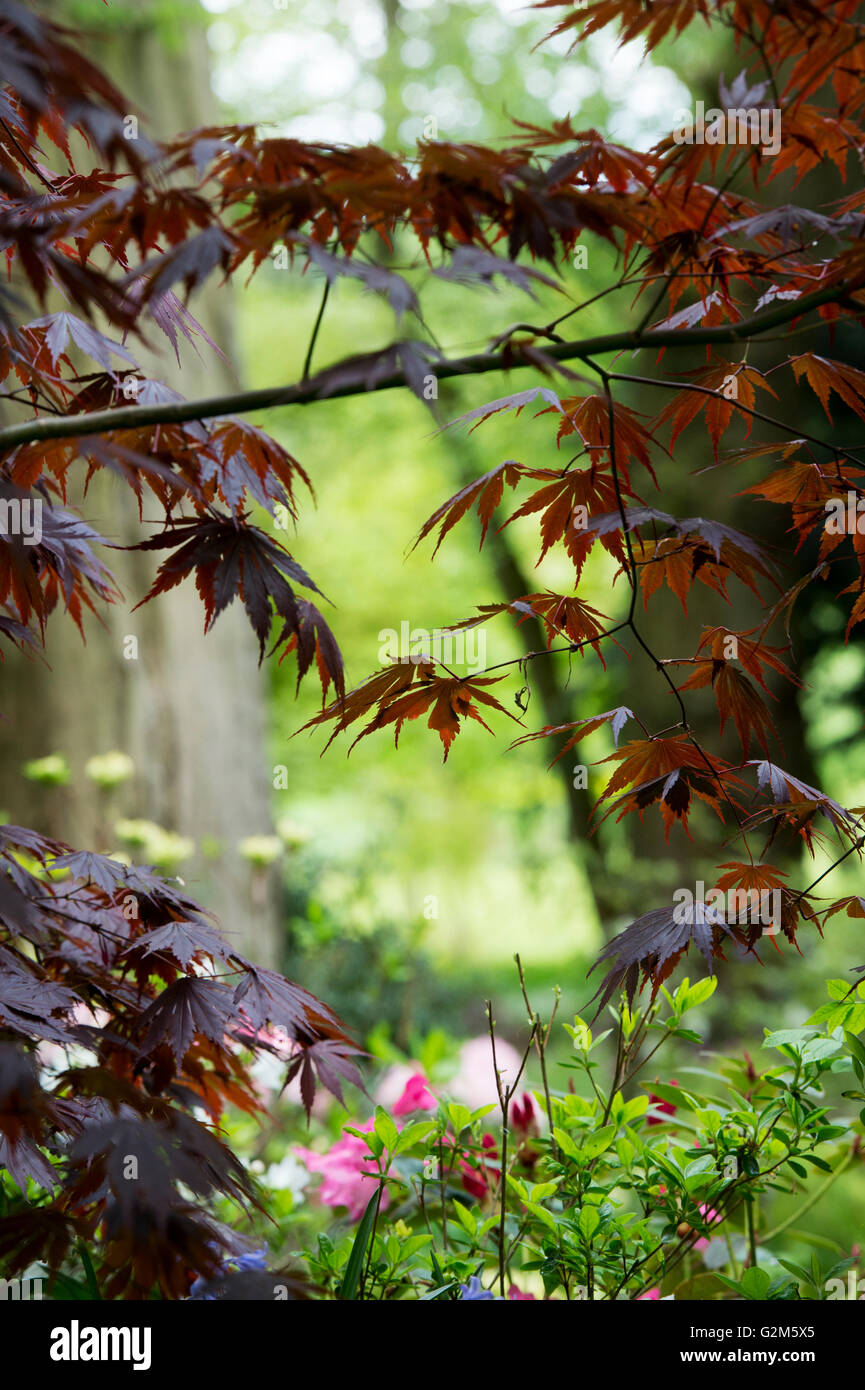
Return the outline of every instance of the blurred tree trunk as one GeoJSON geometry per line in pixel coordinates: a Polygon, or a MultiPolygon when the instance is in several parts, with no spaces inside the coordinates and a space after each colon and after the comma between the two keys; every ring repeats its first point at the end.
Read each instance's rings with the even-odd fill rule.
{"type": "MultiPolygon", "coordinates": [[[[57,611],[48,626],[45,660],[7,656],[3,669],[3,720],[0,724],[0,803],[10,817],[52,832],[80,847],[119,848],[113,828],[118,816],[144,818],[196,840],[196,857],[178,867],[189,888],[215,910],[232,940],[261,963],[273,964],[278,953],[274,874],[253,870],[237,851],[238,840],[270,831],[268,760],[265,745],[264,688],[254,636],[238,604],[221,616],[205,637],[201,601],[192,582],[133,612],[151,582],[156,562],[147,554],[116,551],[106,554],[125,599],[86,624],[86,647],[70,620],[57,611]],[[85,777],[84,766],[90,756],[116,749],[131,754],[135,776],[109,796],[85,777]],[[42,788],[21,777],[22,761],[57,751],[66,754],[74,773],[66,788],[42,788]]],[[[182,46],[164,44],[146,4],[87,37],[91,52],[130,99],[130,113],[141,113],[141,129],[160,138],[213,120],[204,29],[188,19],[182,46]]],[[[161,333],[152,326],[149,351],[130,343],[146,375],[163,380],[189,397],[237,387],[230,368],[202,341],[199,356],[186,344],[181,370],[161,333]]],[[[85,500],[85,515],[108,540],[129,545],[150,533],[146,492],[142,521],[129,487],[105,473],[94,478],[85,500]]],[[[212,280],[191,307],[209,336],[233,359],[230,292],[212,280]]]]}

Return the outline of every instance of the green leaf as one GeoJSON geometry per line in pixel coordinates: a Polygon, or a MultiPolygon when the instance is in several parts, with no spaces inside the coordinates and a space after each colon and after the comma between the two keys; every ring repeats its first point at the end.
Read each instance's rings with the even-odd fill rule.
{"type": "Polygon", "coordinates": [[[533,1202],[541,1202],[555,1194],[558,1186],[558,1180],[535,1183],[531,1186],[529,1194],[530,1198],[533,1202]]]}
{"type": "Polygon", "coordinates": [[[60,1272],[50,1273],[50,1281],[47,1286],[49,1297],[55,1300],[70,1301],[93,1301],[91,1293],[87,1283],[83,1281],[74,1279],[60,1272]]]}
{"type": "Polygon", "coordinates": [[[553,1134],[560,1149],[564,1154],[573,1159],[580,1159],[580,1150],[570,1135],[564,1130],[559,1127],[554,1127],[553,1134]]]}
{"type": "Polygon", "coordinates": [[[490,1103],[477,1108],[471,1112],[470,1118],[470,1122],[473,1123],[484,1117],[492,1111],[499,1108],[495,1103],[490,1103]]]}
{"type": "Polygon", "coordinates": [[[753,1300],[764,1301],[771,1283],[771,1278],[767,1271],[758,1267],[751,1267],[743,1274],[740,1284],[742,1291],[748,1298],[753,1300]]]}
{"type": "Polygon", "coordinates": [[[525,1202],[526,1209],[538,1218],[552,1231],[556,1232],[556,1222],[552,1214],[544,1207],[534,1203],[525,1202]]]}
{"type": "Polygon", "coordinates": [[[380,1184],[369,1201],[359,1225],[352,1247],[341,1288],[337,1297],[341,1300],[356,1300],[362,1274],[363,1264],[375,1224],[383,1189],[380,1184]]]}
{"type": "Polygon", "coordinates": [[[827,990],[831,999],[838,1001],[843,1000],[850,990],[850,985],[848,981],[836,978],[826,981],[827,990]]]}
{"type": "MultiPolygon", "coordinates": [[[[830,1025],[830,1021],[834,1019],[846,1021],[847,1016],[851,1010],[845,1005],[839,1005],[832,1003],[827,1003],[820,1006],[807,1020],[808,1024],[818,1025],[823,1024],[830,1025]]],[[[832,1027],[837,1026],[836,1022],[832,1023],[832,1027]]]]}
{"type": "Polygon", "coordinates": [[[475,1236],[477,1229],[477,1220],[473,1213],[459,1201],[454,1198],[453,1206],[456,1211],[457,1217],[460,1223],[471,1237],[475,1236]]]}
{"type": "Polygon", "coordinates": [[[424,1139],[437,1128],[434,1121],[417,1121],[408,1125],[399,1133],[395,1153],[403,1153],[424,1139]]]}
{"type": "Polygon", "coordinates": [[[829,1250],[836,1254],[841,1253],[841,1247],[837,1242],[821,1235],[799,1229],[790,1228],[789,1237],[820,1248],[829,1250]]]}
{"type": "Polygon", "coordinates": [[[581,1210],[579,1218],[579,1227],[581,1232],[588,1243],[590,1243],[595,1232],[600,1224],[600,1214],[596,1207],[587,1205],[581,1210]]]}
{"type": "Polygon", "coordinates": [[[403,1263],[432,1241],[432,1237],[427,1233],[413,1235],[413,1236],[401,1241],[400,1263],[403,1263]]]}
{"type": "Polygon", "coordinates": [[[853,1032],[845,1028],[844,1037],[848,1049],[851,1053],[861,1064],[865,1065],[865,1046],[853,1032]]]}
{"type": "Polygon", "coordinates": [[[648,1096],[638,1096],[631,1099],[622,1107],[621,1112],[618,1118],[621,1124],[627,1124],[632,1120],[646,1113],[650,1104],[648,1096]]]}
{"type": "Polygon", "coordinates": [[[841,1041],[837,1039],[816,1037],[802,1047],[801,1054],[803,1062],[809,1063],[823,1060],[839,1052],[842,1047],[841,1041]]]}
{"type": "Polygon", "coordinates": [[[618,1140],[615,1147],[617,1155],[621,1164],[625,1169],[629,1168],[637,1152],[634,1144],[627,1138],[623,1138],[618,1140]]]}
{"type": "Polygon", "coordinates": [[[857,1034],[865,1028],[865,1003],[855,1003],[852,1008],[845,1023],[846,1029],[851,1032],[857,1034]]]}
{"type": "Polygon", "coordinates": [[[449,1102],[446,1106],[446,1113],[456,1135],[458,1135],[463,1129],[467,1127],[471,1120],[471,1113],[468,1107],[459,1103],[449,1102]]]}
{"type": "Polygon", "coordinates": [[[582,1152],[584,1157],[590,1160],[599,1157],[612,1144],[617,1128],[613,1123],[599,1129],[587,1137],[582,1146],[582,1152]]]}
{"type": "Polygon", "coordinates": [[[651,1152],[654,1160],[657,1165],[672,1184],[680,1189],[684,1184],[683,1175],[670,1159],[663,1155],[658,1151],[653,1149],[651,1152]]]}
{"type": "Polygon", "coordinates": [[[844,1136],[848,1131],[846,1125],[825,1125],[818,1129],[814,1137],[817,1142],[821,1143],[826,1141],[844,1136]]]}
{"type": "Polygon", "coordinates": [[[716,1163],[714,1156],[710,1154],[706,1154],[688,1163],[684,1170],[684,1174],[686,1181],[691,1178],[715,1169],[716,1163]]]}
{"type": "Polygon", "coordinates": [[[809,1163],[816,1167],[822,1171],[829,1173],[833,1172],[831,1165],[823,1159],[811,1154],[802,1155],[804,1161],[809,1163]]]}
{"type": "Polygon", "coordinates": [[[660,1100],[670,1103],[679,1108],[695,1112],[699,1107],[692,1097],[680,1087],[659,1081],[640,1083],[641,1087],[657,1096],[660,1100]]]}
{"type": "Polygon", "coordinates": [[[677,1002],[681,1013],[704,1002],[713,995],[717,987],[717,977],[707,977],[697,982],[694,986],[688,988],[684,1002],[682,1003],[681,992],[677,1002]]]}
{"type": "Polygon", "coordinates": [[[565,1025],[565,1030],[571,1036],[575,1050],[587,1053],[591,1049],[593,1037],[591,1029],[579,1017],[575,1017],[574,1026],[565,1025]]]}
{"type": "Polygon", "coordinates": [[[374,1126],[374,1131],[384,1147],[392,1153],[396,1151],[399,1139],[399,1132],[394,1121],[381,1106],[377,1106],[375,1111],[374,1126]]]}
{"type": "Polygon", "coordinates": [[[94,1301],[101,1301],[102,1297],[91,1258],[86,1246],[80,1241],[78,1249],[84,1269],[90,1299],[94,1301]]]}
{"type": "Polygon", "coordinates": [[[778,1263],[789,1272],[806,1283],[811,1283],[811,1277],[808,1271],[802,1266],[787,1260],[779,1258],[778,1263]]]}
{"type": "Polygon", "coordinates": [[[780,1030],[767,1032],[762,1045],[766,1047],[778,1048],[788,1045],[799,1049],[813,1037],[813,1029],[804,1026],[804,1028],[780,1030]]]}

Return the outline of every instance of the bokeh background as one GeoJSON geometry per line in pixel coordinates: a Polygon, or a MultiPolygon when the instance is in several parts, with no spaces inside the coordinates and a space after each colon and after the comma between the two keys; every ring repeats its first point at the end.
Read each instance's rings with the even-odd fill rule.
{"type": "MultiPolygon", "coordinates": [[[[228,614],[205,640],[196,595],[174,595],[163,619],[131,612],[146,585],[140,558],[122,569],[129,602],[81,641],[49,632],[50,673],[9,659],[3,677],[10,717],[0,734],[3,806],[12,818],[102,850],[124,850],[183,876],[252,955],[282,968],[333,1004],[379,1061],[454,1058],[459,1043],[484,1031],[484,999],[493,999],[502,1034],[518,1045],[525,1017],[512,957],[520,952],[535,1008],[548,1009],[559,986],[562,1020],[584,1010],[593,989],[585,972],[605,939],[737,854],[735,844],[719,853],[717,821],[696,813],[691,842],[677,827],[666,846],[659,818],[590,830],[588,816],[611,740],[600,732],[581,745],[590,787],[575,789],[573,756],[548,769],[553,744],[507,747],[520,728],[464,729],[443,767],[439,743],[421,724],[405,728],[398,752],[383,735],[323,751],[326,735],[298,731],[318,708],[311,680],[296,698],[293,660],[260,670],[240,614],[228,614]],[[122,638],[142,637],[136,664],[122,656],[122,638]]],[[[254,122],[307,141],[377,143],[408,151],[423,134],[454,142],[513,141],[516,121],[545,126],[564,117],[644,149],[673,127],[676,112],[735,76],[735,56],[722,40],[695,29],[650,59],[601,35],[569,54],[566,39],[540,43],[556,18],[511,0],[206,0],[143,0],[134,7],[66,0],[58,5],[95,56],[133,93],[145,123],[162,136],[191,125],[254,122]]],[[[469,617],[477,606],[540,588],[567,589],[571,566],[554,552],[536,569],[537,519],[526,517],[480,546],[475,521],[461,522],[432,561],[432,542],[409,549],[423,521],[462,484],[509,456],[542,467],[558,463],[553,433],[524,414],[438,432],[445,421],[535,380],[527,372],[442,386],[435,416],[404,390],[256,416],[304,465],[316,488],[287,544],[329,597],[351,684],[377,669],[384,628],[437,627],[469,617]]],[[[865,656],[861,636],[844,645],[844,614],[832,596],[815,585],[799,604],[791,636],[802,687],[777,686],[778,763],[850,806],[865,805],[865,748],[861,735],[865,656]]],[[[153,358],[153,371],[190,397],[233,382],[262,387],[298,379],[321,298],[323,280],[265,264],[245,288],[212,287],[191,307],[228,360],[201,341],[181,359],[153,358]]],[[[839,916],[824,940],[805,926],[799,946],[722,964],[720,988],[697,1022],[709,1049],[759,1052],[764,1029],[799,1025],[826,999],[823,981],[865,961],[861,924],[839,916]]],[[[426,328],[447,353],[478,351],[511,322],[543,323],[602,289],[616,265],[611,250],[590,242],[587,267],[559,266],[562,294],[541,289],[537,305],[511,287],[477,290],[430,279],[409,240],[379,254],[424,289],[426,328]]],[[[544,659],[500,686],[506,705],[529,683],[525,731],[631,704],[654,729],[674,721],[670,695],[643,656],[609,646],[606,670],[594,656],[544,659]]],[[[687,431],[662,467],[669,511],[717,516],[763,536],[781,567],[805,566],[771,506],[740,494],[763,474],[760,462],[716,465],[700,427],[687,431]]],[[[315,367],[393,339],[390,308],[345,279],[332,288],[315,352],[315,367]]],[[[848,1243],[864,1184],[851,1174],[809,1218],[812,1237],[848,1243]]],[[[692,655],[700,629],[671,596],[658,595],[655,622],[668,655],[692,655]]],[[[625,594],[609,558],[595,549],[580,593],[606,614],[624,612],[625,594]]],[[[485,626],[487,665],[538,647],[540,633],[501,616],[485,626]]],[[[708,594],[700,619],[748,629],[762,617],[752,594],[731,590],[731,606],[708,594]]],[[[634,311],[627,293],[588,308],[579,320],[585,334],[626,326],[634,311]]],[[[734,754],[732,730],[719,737],[712,695],[697,691],[690,704],[708,746],[734,754]]],[[[94,520],[121,538],[139,525],[116,492],[101,492],[94,520]]],[[[829,860],[782,855],[792,886],[805,886],[829,860]]],[[[831,896],[862,892],[862,869],[852,859],[832,877],[831,896]]],[[[862,366],[860,345],[839,335],[831,354],[862,366]]],[[[778,382],[778,415],[803,408],[778,382]]],[[[657,408],[657,394],[630,393],[631,408],[657,408]]],[[[838,435],[855,440],[856,423],[837,417],[838,435]]],[[[801,342],[819,352],[826,344],[819,329],[801,342]]],[[[792,196],[779,178],[776,201],[792,196]]]]}

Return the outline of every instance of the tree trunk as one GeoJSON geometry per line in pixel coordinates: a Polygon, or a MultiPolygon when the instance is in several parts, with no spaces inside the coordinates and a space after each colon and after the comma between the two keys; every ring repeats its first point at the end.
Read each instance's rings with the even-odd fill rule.
{"type": "MultiPolygon", "coordinates": [[[[254,872],[238,851],[238,840],[270,831],[269,768],[265,745],[264,686],[255,639],[239,604],[223,614],[205,637],[202,603],[191,581],[133,613],[152,580],[154,561],[148,554],[114,551],[106,557],[125,595],[122,601],[86,624],[86,647],[69,619],[58,611],[48,625],[45,660],[7,656],[4,666],[0,744],[0,803],[11,818],[50,831],[78,847],[119,848],[113,826],[119,816],[149,819],[196,841],[196,854],[178,868],[189,888],[215,910],[232,940],[261,963],[274,965],[278,952],[274,872],[254,872]],[[90,756],[117,749],[129,753],[135,762],[134,778],[109,795],[87,780],[83,767],[90,756]],[[21,763],[54,751],[65,753],[74,773],[67,788],[44,788],[22,778],[21,763]]],[[[205,32],[192,26],[181,49],[164,45],[146,8],[111,29],[94,54],[130,100],[130,113],[141,112],[141,131],[161,137],[211,121],[205,32]]],[[[130,343],[145,372],[191,397],[237,386],[228,367],[202,342],[200,359],[188,344],[180,370],[171,352],[160,349],[161,332],[151,328],[151,352],[130,343]]],[[[151,534],[156,511],[145,502],[140,521],[134,496],[124,484],[106,473],[95,477],[84,502],[84,514],[108,540],[127,545],[151,534]]],[[[231,357],[231,304],[229,291],[212,282],[191,307],[209,336],[231,357]]]]}

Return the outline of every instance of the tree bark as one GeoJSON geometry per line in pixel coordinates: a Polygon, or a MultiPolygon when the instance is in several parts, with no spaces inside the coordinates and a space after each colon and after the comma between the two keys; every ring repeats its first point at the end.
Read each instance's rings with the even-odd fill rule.
{"type": "MultiPolygon", "coordinates": [[[[278,949],[275,874],[259,872],[256,878],[236,847],[241,838],[270,831],[270,773],[265,744],[265,693],[255,639],[239,604],[228,610],[205,637],[202,603],[191,582],[133,612],[151,582],[155,561],[145,553],[110,551],[105,557],[123,589],[124,600],[86,622],[86,646],[69,618],[57,611],[48,625],[45,660],[7,656],[4,666],[0,742],[0,802],[10,817],[46,830],[81,848],[118,849],[113,827],[119,815],[147,819],[196,840],[196,856],[178,869],[192,892],[214,909],[232,940],[261,964],[276,964],[278,949]],[[109,797],[83,775],[87,758],[116,748],[132,755],[136,775],[109,797]],[[68,787],[47,789],[26,781],[20,771],[23,761],[56,751],[65,753],[74,772],[68,787]],[[209,857],[200,851],[210,841],[209,857]]],[[[212,117],[204,30],[192,26],[181,49],[164,46],[147,7],[92,44],[94,55],[130,99],[130,113],[141,112],[141,131],[158,137],[206,124],[212,117]]],[[[160,349],[161,332],[150,328],[151,352],[129,343],[147,375],[167,382],[186,396],[237,386],[230,368],[203,342],[200,359],[188,344],[179,369],[171,351],[160,349]]],[[[150,534],[158,509],[145,501],[141,521],[131,489],[106,473],[95,477],[84,500],[84,514],[108,540],[128,545],[150,534]]],[[[215,286],[199,295],[191,308],[210,336],[232,360],[232,308],[229,290],[215,286]]]]}

